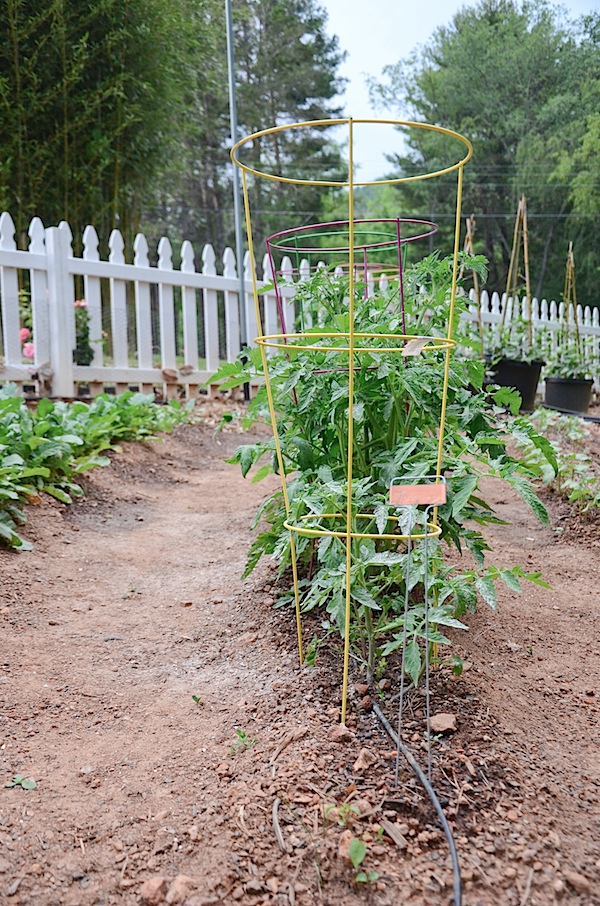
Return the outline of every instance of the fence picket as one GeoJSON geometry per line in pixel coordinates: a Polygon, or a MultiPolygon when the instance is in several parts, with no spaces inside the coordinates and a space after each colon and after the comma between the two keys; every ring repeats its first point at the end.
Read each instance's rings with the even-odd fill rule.
{"type": "MultiPolygon", "coordinates": [[[[149,281],[141,280],[134,280],[134,295],[137,351],[137,363],[139,369],[152,369],[154,365],[153,355],[151,293],[149,281]]],[[[134,252],[134,268],[145,268],[149,266],[148,250],[148,244],[144,234],[138,233],[135,238],[133,246],[134,252]]],[[[142,393],[151,393],[153,389],[153,384],[142,380],[139,386],[142,393]]]]}
{"type": "MultiPolygon", "coordinates": [[[[47,273],[43,270],[31,267],[29,271],[31,308],[32,314],[32,331],[34,339],[34,362],[38,378],[38,392],[43,390],[50,371],[50,323],[48,303],[47,273]]],[[[45,243],[45,232],[43,224],[39,217],[33,217],[28,230],[29,240],[29,251],[32,255],[45,256],[46,252],[45,243]]]]}
{"type": "Polygon", "coordinates": [[[73,296],[73,282],[70,277],[69,266],[71,247],[68,233],[59,227],[49,227],[45,232],[48,267],[49,310],[51,331],[50,336],[50,357],[52,374],[52,392],[54,396],[72,397],[74,393],[73,346],[74,327],[73,296]]]}
{"type": "MultiPolygon", "coordinates": [[[[123,280],[110,277],[110,303],[112,338],[113,366],[118,369],[127,368],[129,364],[128,357],[128,330],[126,284],[123,280]]],[[[124,264],[124,241],[120,231],[112,229],[109,239],[109,263],[124,264]]],[[[127,388],[127,384],[118,382],[116,388],[118,393],[124,392],[127,388]]]]}
{"type": "MultiPolygon", "coordinates": [[[[5,365],[22,366],[22,350],[19,333],[20,329],[19,298],[18,272],[16,268],[1,266],[0,271],[0,290],[2,309],[2,328],[5,365]]],[[[4,211],[0,218],[0,251],[11,251],[16,250],[15,229],[13,221],[10,215],[4,211]]]]}
{"type": "MultiPolygon", "coordinates": [[[[89,318],[89,329],[90,345],[94,353],[92,365],[96,367],[102,367],[104,362],[102,315],[101,279],[90,274],[85,274],[84,279],[84,292],[89,318]]],[[[83,235],[83,259],[89,261],[100,261],[99,240],[94,226],[88,225],[85,229],[83,235]]],[[[92,389],[93,393],[98,391],[100,387],[92,389]]]]}
{"type": "MultiPolygon", "coordinates": [[[[176,376],[176,348],[174,294],[173,285],[159,282],[159,316],[162,375],[166,385],[167,395],[171,395],[174,388],[176,376]]],[[[158,271],[173,271],[172,258],[172,248],[168,238],[162,237],[158,246],[158,271]]]]}
{"type": "MultiPolygon", "coordinates": [[[[211,289],[204,289],[204,331],[206,368],[210,374],[214,372],[219,368],[219,331],[217,297],[216,291],[211,289]]],[[[202,254],[203,267],[202,274],[214,276],[216,273],[215,263],[216,259],[213,247],[208,243],[204,248],[202,254]]]]}
{"type": "MultiPolygon", "coordinates": [[[[280,332],[279,319],[277,309],[276,297],[274,292],[268,292],[263,295],[264,325],[264,331],[266,335],[272,335],[280,332]]],[[[269,283],[272,277],[271,262],[270,256],[266,253],[263,258],[262,264],[263,270],[263,279],[265,283],[269,283]]],[[[272,355],[274,350],[271,348],[267,348],[267,354],[272,355]]]]}
{"type": "Polygon", "coordinates": [[[238,286],[238,276],[236,266],[235,254],[231,248],[227,247],[223,254],[223,275],[226,281],[224,292],[225,318],[226,344],[226,360],[234,363],[240,350],[240,322],[239,293],[235,290],[229,288],[229,281],[233,281],[234,285],[238,286]]]}
{"type": "MultiPolygon", "coordinates": [[[[287,254],[281,262],[280,272],[283,278],[287,281],[287,285],[283,286],[281,290],[281,295],[283,306],[283,316],[285,320],[285,328],[287,333],[293,333],[296,329],[296,306],[294,302],[295,291],[291,283],[294,278],[294,269],[290,259],[287,254]]],[[[303,313],[299,311],[297,316],[301,318],[303,313]]],[[[306,321],[304,326],[309,326],[306,321]]]]}
{"type": "Polygon", "coordinates": [[[252,272],[255,267],[255,263],[252,259],[249,251],[246,251],[244,258],[244,281],[246,289],[246,313],[247,333],[248,347],[254,346],[254,340],[258,334],[258,329],[254,299],[252,291],[252,272]]]}
{"type": "MultiPolygon", "coordinates": [[[[193,287],[183,286],[182,292],[183,339],[184,365],[185,370],[191,374],[198,371],[198,325],[196,291],[193,287]]],[[[194,252],[191,243],[187,240],[182,243],[181,254],[181,272],[195,274],[194,252]]],[[[194,383],[190,380],[187,385],[189,395],[196,396],[198,391],[198,383],[194,383]]]]}

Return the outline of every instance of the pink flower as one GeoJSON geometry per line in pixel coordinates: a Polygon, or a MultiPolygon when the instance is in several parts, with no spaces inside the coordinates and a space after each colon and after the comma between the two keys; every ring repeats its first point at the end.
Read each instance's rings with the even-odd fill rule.
{"type": "Polygon", "coordinates": [[[74,305],[75,307],[79,308],[83,308],[87,307],[87,302],[84,298],[79,300],[75,300],[74,305]]]}
{"type": "Polygon", "coordinates": [[[31,331],[26,327],[21,328],[19,333],[20,341],[23,345],[31,336],[31,331]]]}
{"type": "Polygon", "coordinates": [[[23,344],[23,350],[22,350],[24,358],[28,359],[33,360],[35,356],[35,351],[34,344],[30,342],[23,344]]]}

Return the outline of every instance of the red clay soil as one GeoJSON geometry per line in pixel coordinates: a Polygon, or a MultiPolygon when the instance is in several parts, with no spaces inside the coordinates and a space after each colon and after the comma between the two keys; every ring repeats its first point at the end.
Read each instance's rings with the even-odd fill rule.
{"type": "MultiPolygon", "coordinates": [[[[31,554],[1,553],[0,903],[10,906],[107,906],[111,904],[293,904],[444,906],[452,901],[450,854],[431,804],[404,764],[395,790],[393,746],[364,700],[363,677],[354,676],[348,732],[339,732],[340,643],[332,642],[312,668],[297,666],[293,614],[274,608],[274,573],[266,562],[246,581],[241,580],[254,512],[273,482],[253,484],[223,460],[241,440],[234,429],[214,435],[219,405],[208,404],[203,423],[185,426],[163,441],[124,446],[110,467],[89,473],[85,499],[67,507],[50,500],[30,511],[25,534],[35,543],[31,554]],[[380,877],[361,883],[346,853],[353,836],[367,843],[363,869],[380,877]],[[17,773],[36,781],[35,790],[3,786],[17,773]]],[[[469,660],[461,679],[439,670],[432,680],[433,711],[456,715],[456,731],[439,736],[433,751],[433,780],[457,840],[466,906],[547,906],[551,904],[600,904],[600,535],[597,522],[575,520],[570,509],[550,500],[553,525],[540,527],[519,500],[490,485],[491,498],[510,524],[489,531],[494,563],[542,570],[552,591],[529,585],[519,597],[504,590],[496,614],[481,606],[467,633],[455,633],[455,649],[469,660]]],[[[424,696],[418,690],[409,699],[407,737],[421,758],[424,696]]],[[[393,722],[398,671],[391,666],[376,699],[393,722]]]]}

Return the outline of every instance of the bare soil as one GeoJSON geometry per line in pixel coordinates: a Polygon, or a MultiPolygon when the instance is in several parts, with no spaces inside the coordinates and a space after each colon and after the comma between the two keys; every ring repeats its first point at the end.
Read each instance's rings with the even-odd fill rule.
{"type": "MultiPolygon", "coordinates": [[[[214,435],[219,405],[209,404],[202,423],[182,427],[163,441],[124,446],[110,467],[89,473],[85,498],[68,507],[51,500],[31,509],[25,533],[36,545],[30,554],[1,553],[0,776],[3,784],[19,773],[36,781],[36,789],[0,787],[0,903],[39,906],[178,903],[194,906],[216,903],[443,906],[451,902],[452,878],[448,847],[426,795],[405,764],[394,790],[394,752],[354,675],[347,736],[339,732],[340,643],[331,642],[313,667],[298,667],[293,614],[273,607],[277,590],[269,563],[261,564],[247,581],[241,580],[254,512],[276,479],[253,485],[223,460],[241,440],[234,429],[214,435]],[[345,853],[351,836],[368,844],[363,869],[380,877],[361,884],[345,853]]],[[[457,840],[466,906],[547,906],[553,904],[600,904],[600,531],[598,519],[579,519],[569,507],[547,495],[552,518],[549,529],[538,524],[519,500],[490,483],[489,496],[509,524],[488,531],[495,563],[541,570],[553,590],[528,585],[520,597],[503,590],[496,614],[483,606],[453,643],[468,662],[462,678],[437,670],[432,681],[433,711],[456,715],[457,731],[439,737],[433,750],[433,780],[457,840]]],[[[409,701],[407,739],[422,760],[424,698],[418,690],[409,701]]],[[[391,664],[377,701],[393,723],[399,672],[391,664]]]]}

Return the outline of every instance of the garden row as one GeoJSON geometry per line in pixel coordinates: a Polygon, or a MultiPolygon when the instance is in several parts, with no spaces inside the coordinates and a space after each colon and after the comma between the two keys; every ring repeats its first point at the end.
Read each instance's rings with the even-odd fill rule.
{"type": "MultiPolygon", "coordinates": [[[[371,348],[359,350],[350,371],[348,348],[349,276],[324,270],[298,284],[296,298],[299,311],[318,308],[318,327],[308,327],[302,336],[290,334],[285,345],[267,358],[255,349],[235,364],[228,364],[215,376],[225,389],[264,379],[266,362],[281,450],[272,438],[240,446],[234,458],[246,475],[256,466],[255,481],[272,472],[285,472],[287,485],[264,501],[254,522],[258,533],[248,555],[247,574],[264,554],[277,560],[281,575],[297,560],[301,611],[321,613],[324,635],[312,641],[311,654],[329,632],[345,633],[348,567],[351,602],[351,645],[369,680],[392,652],[405,648],[405,669],[416,685],[425,667],[424,647],[430,644],[429,658],[461,670],[457,657],[440,655],[450,644],[445,628],[465,628],[460,618],[481,599],[494,608],[498,580],[519,593],[523,579],[543,584],[540,574],[526,572],[521,565],[490,564],[484,526],[499,521],[486,495],[484,478],[495,477],[519,493],[543,523],[547,514],[536,492],[536,481],[560,481],[563,491],[588,507],[600,503],[597,479],[593,467],[546,437],[547,420],[520,415],[521,397],[512,389],[490,384],[481,344],[471,335],[460,316],[467,297],[458,297],[454,336],[460,351],[450,357],[448,393],[441,467],[447,485],[447,502],[438,508],[439,536],[424,540],[426,517],[417,507],[391,508],[388,493],[393,479],[418,483],[437,473],[444,362],[434,342],[416,355],[402,357],[389,348],[388,337],[402,335],[444,338],[448,327],[453,261],[433,255],[404,270],[402,293],[396,280],[374,290],[358,280],[354,287],[354,330],[359,338],[371,337],[371,348]],[[346,553],[347,497],[352,499],[351,557],[346,553]],[[289,531],[289,526],[311,525],[315,533],[289,531]],[[352,456],[352,487],[348,488],[347,463],[352,456]],[[433,605],[425,611],[425,582],[433,605]],[[352,372],[352,420],[348,405],[352,372]],[[415,534],[411,551],[404,539],[415,534]]],[[[270,417],[267,387],[263,384],[246,415],[245,424],[270,417]]],[[[483,269],[482,259],[468,258],[464,270],[483,269]]],[[[280,604],[293,601],[292,593],[281,595],[280,604]]]]}
{"type": "Polygon", "coordinates": [[[116,447],[120,441],[143,439],[171,429],[188,415],[179,402],[173,401],[167,406],[156,405],[153,397],[129,392],[118,397],[100,396],[89,405],[78,402],[72,404],[43,398],[34,409],[29,408],[20,396],[15,385],[8,384],[0,389],[0,540],[4,545],[21,550],[28,550],[32,545],[20,536],[19,527],[27,521],[23,505],[40,502],[43,492],[65,503],[84,494],[77,477],[92,467],[107,465],[111,462],[103,453],[116,447]]]}

